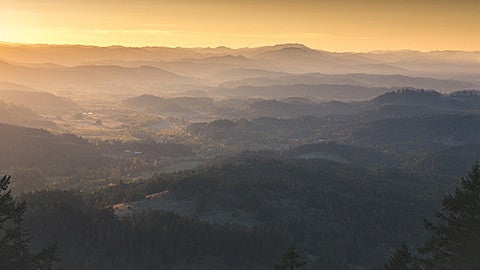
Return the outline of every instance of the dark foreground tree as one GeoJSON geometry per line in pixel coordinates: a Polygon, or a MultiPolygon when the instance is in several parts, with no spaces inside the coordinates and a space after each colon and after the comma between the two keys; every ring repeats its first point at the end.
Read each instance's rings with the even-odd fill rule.
{"type": "Polygon", "coordinates": [[[480,269],[480,167],[478,161],[473,167],[469,175],[461,180],[461,187],[456,189],[455,193],[447,195],[443,200],[443,212],[437,212],[437,224],[426,222],[427,229],[431,232],[431,236],[420,250],[425,257],[425,265],[426,269],[470,270],[476,269],[480,269]]]}
{"type": "Polygon", "coordinates": [[[384,270],[417,270],[421,269],[418,266],[416,258],[411,254],[408,247],[406,243],[402,243],[401,247],[398,248],[395,252],[390,258],[388,262],[384,267],[384,270]]]}
{"type": "Polygon", "coordinates": [[[300,254],[298,254],[294,246],[291,246],[287,252],[282,256],[282,259],[280,264],[276,264],[274,269],[277,270],[290,270],[299,269],[303,267],[306,263],[307,262],[304,262],[300,261],[300,254]]]}
{"type": "Polygon", "coordinates": [[[25,202],[18,203],[14,200],[8,187],[10,182],[10,176],[5,176],[0,179],[0,269],[5,270],[46,270],[53,269],[53,264],[59,260],[57,253],[57,249],[55,245],[45,248],[36,254],[31,251],[29,247],[30,237],[22,226],[23,216],[25,212],[25,202]]]}

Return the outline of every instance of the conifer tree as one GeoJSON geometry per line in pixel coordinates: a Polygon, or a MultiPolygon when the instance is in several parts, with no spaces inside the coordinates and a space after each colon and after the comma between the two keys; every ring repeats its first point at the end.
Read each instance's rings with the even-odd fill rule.
{"type": "Polygon", "coordinates": [[[5,270],[46,270],[53,269],[54,263],[58,261],[57,248],[53,245],[43,249],[37,254],[32,253],[29,247],[30,239],[28,234],[22,225],[23,217],[26,207],[25,202],[17,203],[12,196],[11,192],[8,188],[10,181],[10,176],[5,176],[0,179],[0,269],[5,270]]]}
{"type": "Polygon", "coordinates": [[[276,264],[274,269],[277,270],[293,270],[302,268],[306,263],[307,262],[304,262],[300,261],[300,254],[298,254],[295,247],[291,246],[287,252],[282,256],[282,259],[280,264],[276,264]]]}
{"type": "Polygon", "coordinates": [[[384,270],[418,270],[420,269],[415,258],[410,252],[408,247],[405,242],[395,251],[395,252],[390,258],[388,262],[384,267],[384,270]]]}
{"type": "Polygon", "coordinates": [[[447,195],[443,200],[443,212],[437,212],[437,225],[426,221],[426,225],[431,234],[421,251],[425,257],[425,265],[426,269],[432,269],[467,270],[480,269],[480,166],[477,162],[473,167],[467,178],[462,178],[460,187],[452,194],[447,195]]]}

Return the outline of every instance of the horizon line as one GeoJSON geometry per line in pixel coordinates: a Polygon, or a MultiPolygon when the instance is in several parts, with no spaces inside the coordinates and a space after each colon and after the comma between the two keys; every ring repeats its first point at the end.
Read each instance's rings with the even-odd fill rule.
{"type": "Polygon", "coordinates": [[[116,44],[106,45],[90,44],[68,43],[34,43],[22,42],[6,41],[0,40],[0,45],[12,45],[43,46],[77,46],[88,47],[107,48],[111,47],[134,48],[159,48],[182,49],[215,49],[224,48],[233,50],[252,49],[266,47],[270,47],[292,45],[300,45],[306,48],[314,50],[335,53],[369,53],[392,52],[399,52],[404,51],[425,53],[440,52],[480,52],[480,49],[476,50],[443,49],[428,50],[408,49],[382,49],[363,51],[346,51],[325,50],[323,49],[310,47],[302,43],[294,43],[296,42],[285,43],[265,44],[265,45],[253,47],[231,47],[223,45],[212,47],[208,46],[204,47],[198,46],[187,47],[179,46],[172,47],[172,46],[155,45],[135,46],[116,44]]]}

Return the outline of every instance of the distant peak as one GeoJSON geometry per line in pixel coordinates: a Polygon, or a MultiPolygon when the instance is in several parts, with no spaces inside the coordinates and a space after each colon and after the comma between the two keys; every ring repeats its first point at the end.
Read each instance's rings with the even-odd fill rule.
{"type": "Polygon", "coordinates": [[[271,47],[276,48],[280,48],[278,49],[286,48],[290,48],[307,49],[311,49],[303,44],[295,43],[288,43],[284,44],[278,44],[271,47]]]}

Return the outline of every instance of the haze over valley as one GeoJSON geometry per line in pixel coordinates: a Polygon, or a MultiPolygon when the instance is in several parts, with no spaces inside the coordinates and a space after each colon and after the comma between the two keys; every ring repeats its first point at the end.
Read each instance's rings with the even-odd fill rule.
{"type": "Polygon", "coordinates": [[[384,270],[474,270],[480,268],[480,207],[480,53],[477,16],[480,6],[472,1],[447,2],[411,1],[303,1],[252,2],[206,1],[202,6],[193,1],[87,1],[80,3],[53,0],[16,2],[7,0],[0,14],[0,181],[0,269],[85,269],[264,270],[269,269],[384,270]]]}

